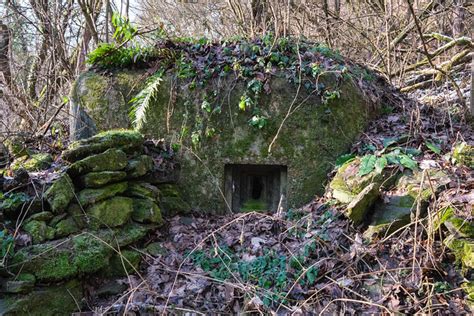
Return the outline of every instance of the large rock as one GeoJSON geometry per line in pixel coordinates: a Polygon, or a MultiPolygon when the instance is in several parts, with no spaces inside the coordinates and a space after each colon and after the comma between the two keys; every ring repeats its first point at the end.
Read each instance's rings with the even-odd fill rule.
{"type": "Polygon", "coordinates": [[[362,223],[369,218],[366,217],[369,213],[373,204],[377,199],[379,195],[379,186],[374,183],[371,183],[366,187],[356,196],[352,200],[347,206],[346,209],[347,216],[357,225],[362,223]]]}
{"type": "Polygon", "coordinates": [[[118,182],[124,179],[127,175],[127,173],[123,171],[104,171],[100,172],[92,172],[85,175],[81,177],[81,182],[85,187],[90,188],[98,188],[111,183],[118,182]]]}
{"type": "Polygon", "coordinates": [[[53,184],[45,193],[45,197],[47,201],[51,207],[52,212],[56,214],[62,213],[67,207],[70,202],[74,197],[74,187],[72,182],[70,178],[67,174],[63,174],[60,178],[56,180],[53,184]]]}
{"type": "Polygon", "coordinates": [[[129,185],[125,195],[138,198],[146,198],[150,199],[154,201],[158,198],[160,190],[157,187],[146,182],[129,182],[129,185]]]}
{"type": "Polygon", "coordinates": [[[80,204],[84,207],[112,197],[118,194],[122,193],[126,190],[128,186],[127,182],[121,182],[119,183],[111,184],[101,188],[95,189],[84,189],[78,193],[78,200],[80,204]]]}
{"type": "Polygon", "coordinates": [[[46,225],[46,223],[41,221],[34,220],[27,222],[23,227],[23,229],[31,236],[32,240],[33,243],[37,244],[42,242],[46,240],[50,240],[54,238],[54,229],[46,225]]]}
{"type": "Polygon", "coordinates": [[[105,227],[115,227],[120,226],[126,223],[130,218],[133,211],[133,201],[131,198],[123,197],[113,197],[113,198],[103,201],[97,204],[93,205],[86,210],[87,214],[93,222],[90,224],[94,227],[100,226],[105,227]]]}
{"type": "Polygon", "coordinates": [[[123,170],[127,165],[127,158],[126,154],[122,150],[111,148],[102,153],[95,155],[90,156],[81,160],[75,162],[69,167],[67,171],[69,175],[73,176],[84,175],[91,172],[112,171],[116,171],[123,170]]]}
{"type": "Polygon", "coordinates": [[[140,133],[133,130],[112,130],[100,133],[92,137],[74,142],[63,153],[63,157],[66,161],[73,162],[86,157],[103,152],[110,148],[118,148],[124,151],[131,151],[140,149],[143,143],[144,139],[140,133]]]}

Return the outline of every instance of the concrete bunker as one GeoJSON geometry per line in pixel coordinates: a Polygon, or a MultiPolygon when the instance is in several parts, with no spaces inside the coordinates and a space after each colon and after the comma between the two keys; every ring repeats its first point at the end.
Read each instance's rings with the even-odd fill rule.
{"type": "Polygon", "coordinates": [[[287,185],[287,167],[282,165],[266,165],[244,164],[227,164],[225,167],[225,195],[228,203],[233,212],[254,211],[268,211],[275,212],[286,207],[287,185]]]}

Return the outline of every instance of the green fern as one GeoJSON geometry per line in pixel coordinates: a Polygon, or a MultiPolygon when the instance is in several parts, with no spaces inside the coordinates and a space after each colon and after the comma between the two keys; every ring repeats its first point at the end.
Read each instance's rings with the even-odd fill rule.
{"type": "Polygon", "coordinates": [[[129,114],[130,119],[135,129],[140,130],[146,122],[146,113],[152,102],[156,100],[159,87],[162,81],[163,72],[158,72],[153,75],[147,80],[145,88],[138,93],[135,97],[130,100],[131,106],[129,114]]]}

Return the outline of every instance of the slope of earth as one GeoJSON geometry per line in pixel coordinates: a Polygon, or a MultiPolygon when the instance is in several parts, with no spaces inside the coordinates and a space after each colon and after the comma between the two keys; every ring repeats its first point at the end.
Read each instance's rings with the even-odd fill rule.
{"type": "MultiPolygon", "coordinates": [[[[172,313],[191,312],[199,314],[220,313],[253,312],[285,314],[289,313],[302,314],[312,313],[329,314],[339,313],[410,314],[466,314],[470,312],[470,301],[461,286],[471,276],[472,270],[457,261],[452,251],[443,242],[449,231],[439,225],[434,229],[426,218],[418,218],[394,232],[367,239],[362,235],[367,223],[356,227],[344,216],[345,206],[336,203],[330,196],[317,198],[305,207],[282,214],[267,215],[253,212],[220,217],[176,216],[166,225],[168,231],[157,231],[141,251],[146,262],[140,275],[131,275],[122,281],[128,288],[125,292],[96,300],[95,310],[102,312],[128,311],[143,315],[167,311],[172,313]]],[[[353,146],[351,154],[380,156],[395,144],[400,148],[410,149],[415,167],[422,171],[434,167],[442,170],[450,179],[439,193],[429,196],[428,217],[433,216],[447,207],[453,207],[457,216],[470,223],[472,218],[474,176],[471,167],[453,162],[453,147],[458,143],[474,144],[474,134],[468,125],[456,119],[452,109],[442,111],[443,102],[427,105],[402,99],[405,103],[397,109],[388,109],[386,115],[371,124],[364,135],[353,146]]],[[[443,93],[439,88],[418,93],[417,98],[431,94],[433,101],[443,93]]],[[[408,163],[395,167],[407,170],[408,163]]],[[[383,194],[388,197],[392,192],[388,191],[383,194]]]]}

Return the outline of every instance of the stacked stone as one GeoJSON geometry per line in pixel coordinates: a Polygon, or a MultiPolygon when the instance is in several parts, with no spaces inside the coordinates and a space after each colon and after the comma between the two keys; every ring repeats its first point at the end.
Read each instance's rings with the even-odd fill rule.
{"type": "Polygon", "coordinates": [[[136,272],[141,258],[139,253],[131,249],[130,245],[135,243],[163,224],[162,208],[168,216],[189,210],[188,204],[183,201],[175,185],[159,183],[161,179],[154,179],[150,174],[155,166],[152,156],[144,154],[143,136],[135,131],[120,130],[101,133],[91,138],[73,143],[63,154],[63,159],[69,164],[44,194],[43,198],[45,207],[31,208],[30,215],[24,221],[22,229],[32,237],[32,245],[19,250],[12,256],[7,268],[17,276],[5,281],[2,289],[7,295],[0,304],[3,308],[2,314],[28,313],[47,314],[62,313],[73,312],[77,307],[76,302],[80,302],[83,297],[79,280],[88,275],[96,275],[107,278],[112,278],[136,272]],[[60,283],[45,290],[37,287],[51,282],[60,283]],[[48,295],[56,296],[53,300],[48,295]]]}

